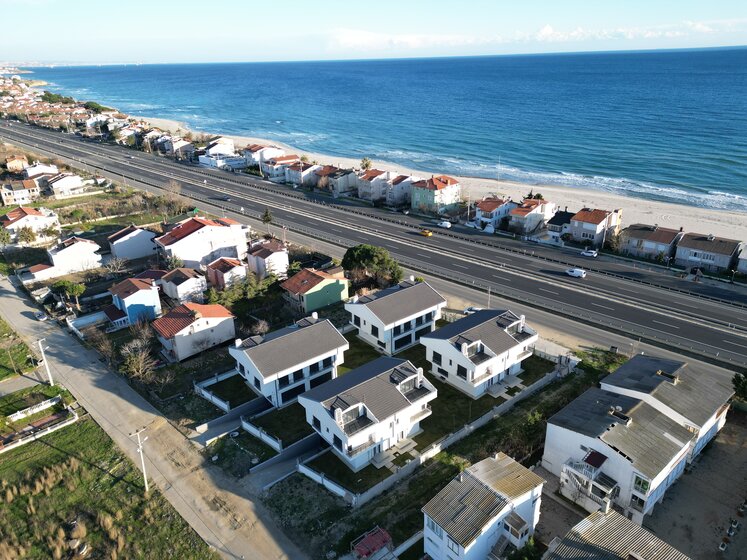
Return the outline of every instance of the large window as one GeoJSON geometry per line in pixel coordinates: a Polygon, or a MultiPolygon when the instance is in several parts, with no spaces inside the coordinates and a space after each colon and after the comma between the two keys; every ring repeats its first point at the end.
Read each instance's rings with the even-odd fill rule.
{"type": "Polygon", "coordinates": [[[450,538],[447,538],[447,548],[452,552],[458,555],[460,551],[460,546],[450,538]]]}
{"type": "Polygon", "coordinates": [[[377,326],[373,325],[371,327],[371,333],[374,337],[378,338],[379,334],[379,330],[377,326]]]}
{"type": "Polygon", "coordinates": [[[645,507],[645,500],[635,495],[631,495],[631,507],[632,507],[637,510],[643,512],[645,507]]]}
{"type": "Polygon", "coordinates": [[[467,371],[465,367],[461,365],[457,365],[457,376],[461,378],[466,380],[467,378],[467,371]]]}
{"type": "Polygon", "coordinates": [[[360,317],[353,315],[353,324],[358,327],[360,327],[360,317]]]}
{"type": "Polygon", "coordinates": [[[333,441],[333,445],[339,450],[342,450],[342,440],[336,435],[334,435],[333,441]]]}
{"type": "Polygon", "coordinates": [[[427,525],[428,529],[440,538],[442,538],[443,534],[441,527],[434,522],[430,517],[426,517],[427,521],[427,525]]]}
{"type": "Polygon", "coordinates": [[[650,489],[650,485],[649,481],[635,474],[634,483],[634,490],[644,495],[646,495],[650,489]]]}
{"type": "Polygon", "coordinates": [[[434,351],[432,357],[432,362],[437,365],[442,365],[442,356],[438,353],[434,351]]]}
{"type": "Polygon", "coordinates": [[[280,378],[279,379],[279,386],[282,388],[287,387],[290,383],[290,377],[291,376],[287,375],[280,378]]]}
{"type": "Polygon", "coordinates": [[[318,431],[321,431],[321,425],[320,421],[317,417],[313,417],[312,423],[314,428],[318,431]]]}

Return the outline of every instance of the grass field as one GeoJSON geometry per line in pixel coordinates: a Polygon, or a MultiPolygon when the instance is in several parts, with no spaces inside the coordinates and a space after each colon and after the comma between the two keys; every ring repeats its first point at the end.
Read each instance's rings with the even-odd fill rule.
{"type": "Polygon", "coordinates": [[[385,467],[379,468],[369,465],[357,472],[354,472],[330,450],[309,462],[308,466],[318,472],[323,473],[325,477],[339,484],[351,492],[360,494],[392,475],[391,471],[385,467]]]}
{"type": "Polygon", "coordinates": [[[344,335],[349,344],[349,349],[344,354],[344,363],[338,367],[338,376],[341,376],[358,367],[368,362],[377,359],[383,355],[368,344],[357,337],[356,331],[352,331],[344,335]]]}
{"type": "Polygon", "coordinates": [[[66,390],[58,386],[52,387],[45,385],[34,385],[0,398],[0,434],[6,435],[17,431],[32,422],[63,410],[65,406],[73,401],[72,395],[66,390]],[[62,395],[62,401],[54,406],[13,423],[8,421],[7,416],[16,412],[34,405],[58,395],[62,395]]]}
{"type": "Polygon", "coordinates": [[[30,350],[26,344],[18,336],[4,320],[0,319],[0,380],[33,370],[34,366],[34,360],[29,358],[31,354],[30,350]]]}
{"type": "Polygon", "coordinates": [[[83,419],[75,424],[3,455],[0,465],[0,533],[4,536],[0,545],[0,558],[56,559],[74,557],[69,542],[79,539],[78,546],[87,543],[96,558],[165,558],[214,559],[218,558],[177,513],[159,492],[152,490],[150,496],[144,497],[141,475],[92,419],[83,419]]]}
{"type": "Polygon", "coordinates": [[[237,373],[233,376],[205,388],[219,398],[230,403],[232,409],[251,400],[258,396],[249,388],[241,375],[237,373]]]}
{"type": "Polygon", "coordinates": [[[297,402],[283,408],[277,409],[251,420],[252,424],[263,429],[269,434],[281,440],[283,446],[285,447],[313,433],[313,428],[306,422],[305,409],[297,402]]]}
{"type": "Polygon", "coordinates": [[[522,384],[526,387],[528,387],[543,377],[554,369],[556,365],[554,362],[535,355],[532,355],[524,360],[521,365],[523,371],[517,376],[522,380],[522,384]]]}
{"type": "Polygon", "coordinates": [[[238,430],[239,434],[235,439],[225,435],[209,445],[205,452],[206,457],[209,462],[217,465],[233,476],[240,478],[248,474],[250,468],[278,454],[272,448],[243,430],[238,430]],[[217,460],[213,461],[216,456],[217,460]]]}

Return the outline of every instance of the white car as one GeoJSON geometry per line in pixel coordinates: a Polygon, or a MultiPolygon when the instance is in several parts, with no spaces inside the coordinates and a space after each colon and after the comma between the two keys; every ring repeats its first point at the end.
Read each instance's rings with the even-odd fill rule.
{"type": "Polygon", "coordinates": [[[483,308],[471,306],[466,308],[465,308],[463,312],[466,315],[470,315],[483,310],[483,308]]]}
{"type": "Polygon", "coordinates": [[[580,252],[581,256],[588,257],[596,258],[598,255],[598,251],[596,250],[591,249],[587,249],[580,252]]]}
{"type": "Polygon", "coordinates": [[[448,229],[452,227],[452,225],[449,221],[445,220],[443,220],[437,223],[438,227],[444,228],[448,229]]]}
{"type": "Polygon", "coordinates": [[[585,278],[586,276],[586,271],[582,269],[578,268],[572,268],[565,270],[566,274],[572,277],[579,278],[585,278]]]}
{"type": "Polygon", "coordinates": [[[44,312],[38,311],[34,313],[35,318],[39,321],[48,321],[48,317],[44,312]]]}

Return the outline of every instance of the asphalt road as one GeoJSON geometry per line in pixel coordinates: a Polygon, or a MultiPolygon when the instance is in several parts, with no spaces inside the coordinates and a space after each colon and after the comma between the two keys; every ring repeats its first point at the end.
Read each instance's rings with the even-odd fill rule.
{"type": "Polygon", "coordinates": [[[256,217],[268,206],[272,211],[275,223],[296,231],[343,247],[365,242],[383,246],[405,265],[465,285],[471,285],[504,297],[663,346],[675,348],[731,366],[747,366],[747,308],[741,306],[747,301],[747,292],[702,284],[687,283],[665,270],[650,270],[604,257],[594,260],[582,260],[577,254],[486,236],[470,230],[460,233],[434,230],[434,238],[424,238],[418,234],[424,223],[421,219],[343,204],[328,198],[310,196],[253,177],[174,163],[166,159],[115,146],[84,141],[77,137],[18,124],[2,124],[0,136],[12,142],[79,162],[78,167],[96,168],[101,174],[149,190],[158,189],[172,179],[181,182],[182,193],[206,204],[222,207],[226,211],[256,217]],[[591,271],[584,281],[565,276],[564,270],[581,262],[591,271]]]}

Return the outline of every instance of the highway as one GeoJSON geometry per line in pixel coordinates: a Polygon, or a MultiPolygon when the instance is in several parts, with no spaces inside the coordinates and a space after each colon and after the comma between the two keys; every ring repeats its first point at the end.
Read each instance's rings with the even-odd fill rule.
{"type": "Polygon", "coordinates": [[[312,196],[250,176],[178,164],[167,159],[111,145],[88,142],[77,137],[14,123],[2,123],[0,136],[9,142],[78,162],[77,167],[96,168],[102,175],[155,191],[172,179],[181,182],[183,195],[255,218],[268,206],[272,211],[275,223],[291,230],[344,247],[364,242],[384,246],[405,266],[455,282],[476,287],[500,296],[669,348],[674,348],[733,367],[747,365],[747,292],[714,286],[688,283],[663,270],[650,270],[604,257],[584,261],[577,253],[525,244],[472,231],[435,231],[432,239],[419,236],[419,230],[427,223],[417,218],[340,203],[324,197],[312,196]],[[581,264],[591,273],[582,280],[566,277],[564,269],[581,264]]]}

